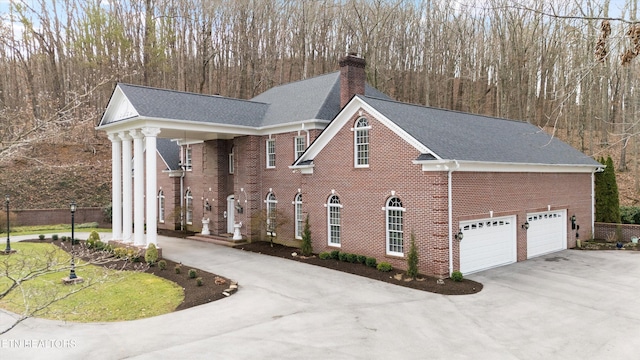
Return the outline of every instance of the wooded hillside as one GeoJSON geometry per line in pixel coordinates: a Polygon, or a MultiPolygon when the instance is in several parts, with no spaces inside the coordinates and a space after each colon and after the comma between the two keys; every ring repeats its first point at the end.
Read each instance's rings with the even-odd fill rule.
{"type": "Polygon", "coordinates": [[[117,1],[87,0],[11,0],[0,27],[0,177],[3,191],[10,193],[18,208],[64,207],[73,198],[82,206],[105,206],[110,200],[110,153],[108,139],[94,130],[117,81],[201,93],[250,98],[273,86],[337,70],[337,59],[352,51],[366,58],[368,82],[397,100],[530,122],[553,133],[595,158],[611,154],[616,160],[623,205],[639,203],[637,120],[640,109],[638,58],[640,50],[640,24],[635,24],[638,0],[615,1],[515,0],[456,1],[432,0],[139,0],[117,1]]]}

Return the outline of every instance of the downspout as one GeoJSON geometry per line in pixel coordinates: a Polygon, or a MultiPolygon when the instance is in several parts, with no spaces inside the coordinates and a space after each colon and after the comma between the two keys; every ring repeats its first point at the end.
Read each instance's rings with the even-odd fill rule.
{"type": "Polygon", "coordinates": [[[448,226],[449,250],[449,275],[451,275],[453,271],[453,252],[452,248],[453,242],[453,228],[452,219],[453,215],[452,206],[452,172],[459,169],[460,166],[457,160],[452,160],[455,164],[455,168],[450,169],[448,165],[444,167],[448,170],[448,226]]]}
{"type": "Polygon", "coordinates": [[[184,185],[185,169],[181,162],[179,162],[178,166],[179,166],[181,170],[180,183],[180,230],[184,232],[184,218],[183,214],[184,208],[184,185]]]}

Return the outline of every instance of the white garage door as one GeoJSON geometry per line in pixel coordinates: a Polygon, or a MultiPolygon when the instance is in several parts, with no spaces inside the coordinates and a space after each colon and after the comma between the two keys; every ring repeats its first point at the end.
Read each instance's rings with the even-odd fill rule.
{"type": "Polygon", "coordinates": [[[529,224],[529,228],[527,231],[527,258],[531,258],[537,256],[566,249],[567,240],[567,225],[566,210],[555,211],[527,214],[527,221],[529,224]]]}
{"type": "Polygon", "coordinates": [[[460,270],[464,275],[486,269],[516,262],[517,258],[516,236],[515,217],[503,217],[501,218],[491,218],[479,220],[461,222],[460,227],[464,235],[462,241],[460,241],[460,270]]]}

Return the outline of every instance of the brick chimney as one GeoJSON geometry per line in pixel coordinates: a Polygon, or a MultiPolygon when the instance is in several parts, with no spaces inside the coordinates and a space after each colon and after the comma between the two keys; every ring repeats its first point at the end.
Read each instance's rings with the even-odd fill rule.
{"type": "Polygon", "coordinates": [[[356,53],[351,53],[339,60],[340,72],[340,104],[342,109],[346,105],[353,96],[357,94],[361,95],[365,95],[365,80],[366,82],[365,67],[366,63],[365,59],[358,57],[356,53]]]}

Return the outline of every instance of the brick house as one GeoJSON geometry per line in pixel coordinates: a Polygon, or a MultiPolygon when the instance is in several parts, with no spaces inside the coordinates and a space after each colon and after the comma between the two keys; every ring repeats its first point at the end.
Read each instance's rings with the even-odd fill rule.
{"type": "Polygon", "coordinates": [[[593,175],[602,165],[531,124],[397,102],[365,83],[364,60],[351,54],[340,61],[340,71],[272,88],[248,101],[122,84],[117,84],[98,129],[106,131],[113,144],[113,238],[140,245],[156,242],[157,228],[190,230],[220,235],[235,233],[245,240],[260,240],[272,233],[280,243],[299,246],[305,218],[309,217],[314,252],[337,250],[375,257],[404,270],[411,236],[415,235],[421,272],[444,277],[457,269],[466,274],[573,247],[581,233],[584,237],[593,231],[593,175]],[[147,232],[132,225],[146,222],[147,232]]]}

